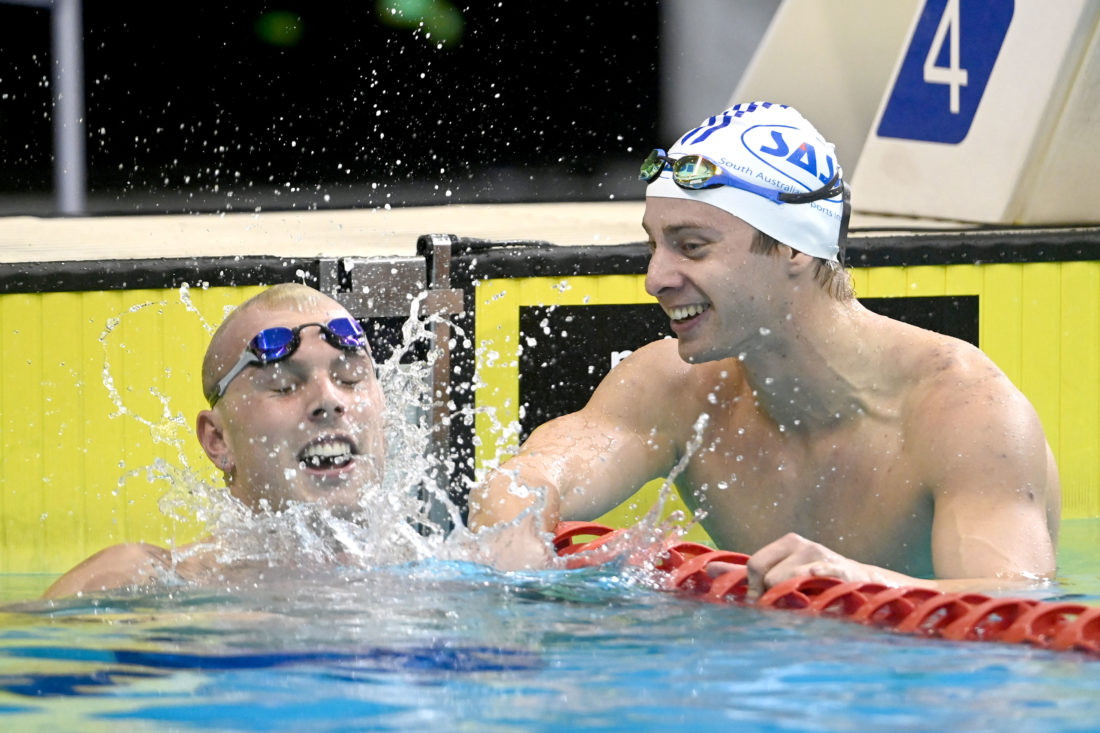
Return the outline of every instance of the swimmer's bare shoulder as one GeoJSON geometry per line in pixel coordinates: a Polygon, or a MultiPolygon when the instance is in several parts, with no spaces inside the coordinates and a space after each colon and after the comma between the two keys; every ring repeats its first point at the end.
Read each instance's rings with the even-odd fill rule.
{"type": "MultiPolygon", "coordinates": [[[[913,388],[907,400],[908,435],[941,443],[946,433],[959,432],[953,426],[975,427],[982,426],[986,429],[965,436],[955,435],[963,447],[994,432],[1012,432],[1012,438],[1003,446],[1017,448],[1027,453],[1045,448],[1045,439],[1037,413],[1029,401],[1000,368],[980,349],[966,342],[936,334],[911,362],[913,388]]],[[[978,458],[983,451],[975,449],[969,459],[978,458]]],[[[941,465],[942,453],[937,451],[936,465],[941,465]]],[[[989,454],[998,454],[1004,451],[988,450],[989,454]]],[[[989,449],[996,445],[985,440],[989,449]]]]}
{"type": "Polygon", "coordinates": [[[934,496],[936,509],[933,530],[933,553],[937,577],[987,577],[1019,574],[1048,575],[1054,568],[1060,496],[1058,472],[1036,410],[1009,378],[977,346],[938,335],[927,339],[925,348],[918,352],[924,375],[909,394],[905,433],[922,478],[934,496]]]}
{"type": "Polygon", "coordinates": [[[924,332],[923,345],[898,358],[902,378],[912,385],[905,401],[906,436],[930,458],[929,467],[940,474],[953,473],[968,465],[993,459],[998,463],[1015,464],[1040,453],[1045,475],[1045,437],[1036,411],[1029,401],[996,364],[976,346],[951,337],[924,332]]]}
{"type": "Polygon", "coordinates": [[[634,426],[638,432],[656,432],[677,445],[677,454],[685,447],[696,421],[703,412],[713,412],[712,402],[716,387],[721,383],[727,391],[737,391],[745,376],[738,359],[728,358],[692,364],[681,359],[676,339],[663,339],[648,344],[631,354],[601,384],[590,404],[604,410],[609,409],[602,398],[605,390],[614,392],[614,403],[625,421],[634,426]]]}
{"type": "Polygon", "coordinates": [[[701,367],[688,364],[680,357],[676,339],[663,339],[649,343],[633,352],[605,377],[593,395],[588,408],[605,411],[613,411],[629,421],[647,425],[659,423],[668,418],[678,421],[679,413],[684,412],[685,395],[694,395],[701,367]]]}
{"type": "Polygon", "coordinates": [[[170,550],[147,543],[123,543],[106,548],[77,565],[52,584],[43,595],[46,600],[71,596],[78,594],[141,586],[151,583],[171,569],[172,559],[170,550]]]}

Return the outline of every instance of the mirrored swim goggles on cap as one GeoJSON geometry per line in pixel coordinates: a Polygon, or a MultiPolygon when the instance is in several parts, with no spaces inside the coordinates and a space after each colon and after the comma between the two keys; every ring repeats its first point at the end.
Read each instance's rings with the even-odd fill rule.
{"type": "Polygon", "coordinates": [[[284,360],[296,352],[301,342],[300,334],[303,329],[312,326],[319,327],[322,339],[335,348],[350,352],[362,350],[370,356],[370,348],[365,332],[357,321],[351,318],[340,317],[330,320],[327,324],[315,323],[302,324],[296,327],[273,327],[262,330],[251,339],[237,362],[206,396],[211,408],[223,397],[230,383],[248,366],[261,366],[284,360]]]}
{"type": "Polygon", "coordinates": [[[834,197],[843,193],[844,185],[840,178],[840,169],[822,187],[813,191],[801,193],[786,192],[758,185],[730,173],[719,164],[704,156],[695,154],[686,155],[674,160],[669,158],[665,150],[657,148],[651,151],[640,167],[639,179],[649,184],[658,179],[666,168],[671,168],[673,181],[681,188],[692,190],[708,189],[719,186],[729,186],[755,194],[778,203],[801,204],[834,197]]]}

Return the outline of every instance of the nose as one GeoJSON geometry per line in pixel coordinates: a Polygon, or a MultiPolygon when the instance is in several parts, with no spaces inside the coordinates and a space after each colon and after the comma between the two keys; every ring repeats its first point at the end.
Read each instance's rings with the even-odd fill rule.
{"type": "Polygon", "coordinates": [[[645,282],[646,293],[657,298],[663,291],[679,287],[682,283],[682,279],[678,265],[680,257],[668,248],[657,245],[653,250],[648,264],[645,282]]]}
{"type": "Polygon", "coordinates": [[[313,421],[323,421],[341,417],[346,413],[348,408],[346,391],[340,388],[329,374],[322,374],[316,376],[313,380],[311,399],[308,408],[308,414],[313,421]]]}

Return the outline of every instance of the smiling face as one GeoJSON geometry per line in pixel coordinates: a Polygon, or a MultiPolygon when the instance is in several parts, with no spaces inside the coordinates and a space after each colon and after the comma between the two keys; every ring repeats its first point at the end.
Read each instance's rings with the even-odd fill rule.
{"type": "Polygon", "coordinates": [[[647,199],[643,225],[650,237],[651,257],[646,276],[646,291],[655,297],[671,320],[672,328],[677,335],[680,356],[687,362],[697,363],[735,356],[759,343],[762,329],[766,332],[790,311],[786,287],[787,274],[782,256],[762,255],[749,251],[757,232],[751,226],[721,209],[696,201],[654,197],[647,199]]]}
{"type": "MultiPolygon", "coordinates": [[[[291,501],[320,502],[333,507],[356,507],[362,487],[380,482],[384,463],[383,396],[370,356],[362,351],[343,351],[326,342],[317,326],[308,326],[300,331],[300,345],[292,355],[276,363],[248,367],[230,383],[216,407],[200,413],[197,425],[199,439],[211,460],[225,472],[231,493],[255,511],[266,505],[278,511],[291,501]]],[[[248,342],[262,329],[278,326],[294,328],[306,323],[326,323],[335,317],[349,317],[346,309],[318,293],[318,297],[301,303],[255,304],[238,310],[212,342],[211,374],[215,380],[224,375],[240,356],[248,342]]]]}

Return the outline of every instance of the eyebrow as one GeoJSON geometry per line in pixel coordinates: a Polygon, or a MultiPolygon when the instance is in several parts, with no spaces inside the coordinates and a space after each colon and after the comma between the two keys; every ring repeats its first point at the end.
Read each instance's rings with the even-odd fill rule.
{"type": "MultiPolygon", "coordinates": [[[[703,234],[712,238],[717,238],[721,236],[719,230],[713,227],[699,224],[688,224],[675,224],[664,227],[661,231],[665,236],[671,237],[680,236],[686,233],[698,233],[703,234]]],[[[643,227],[652,240],[653,235],[643,222],[643,227]]]]}

